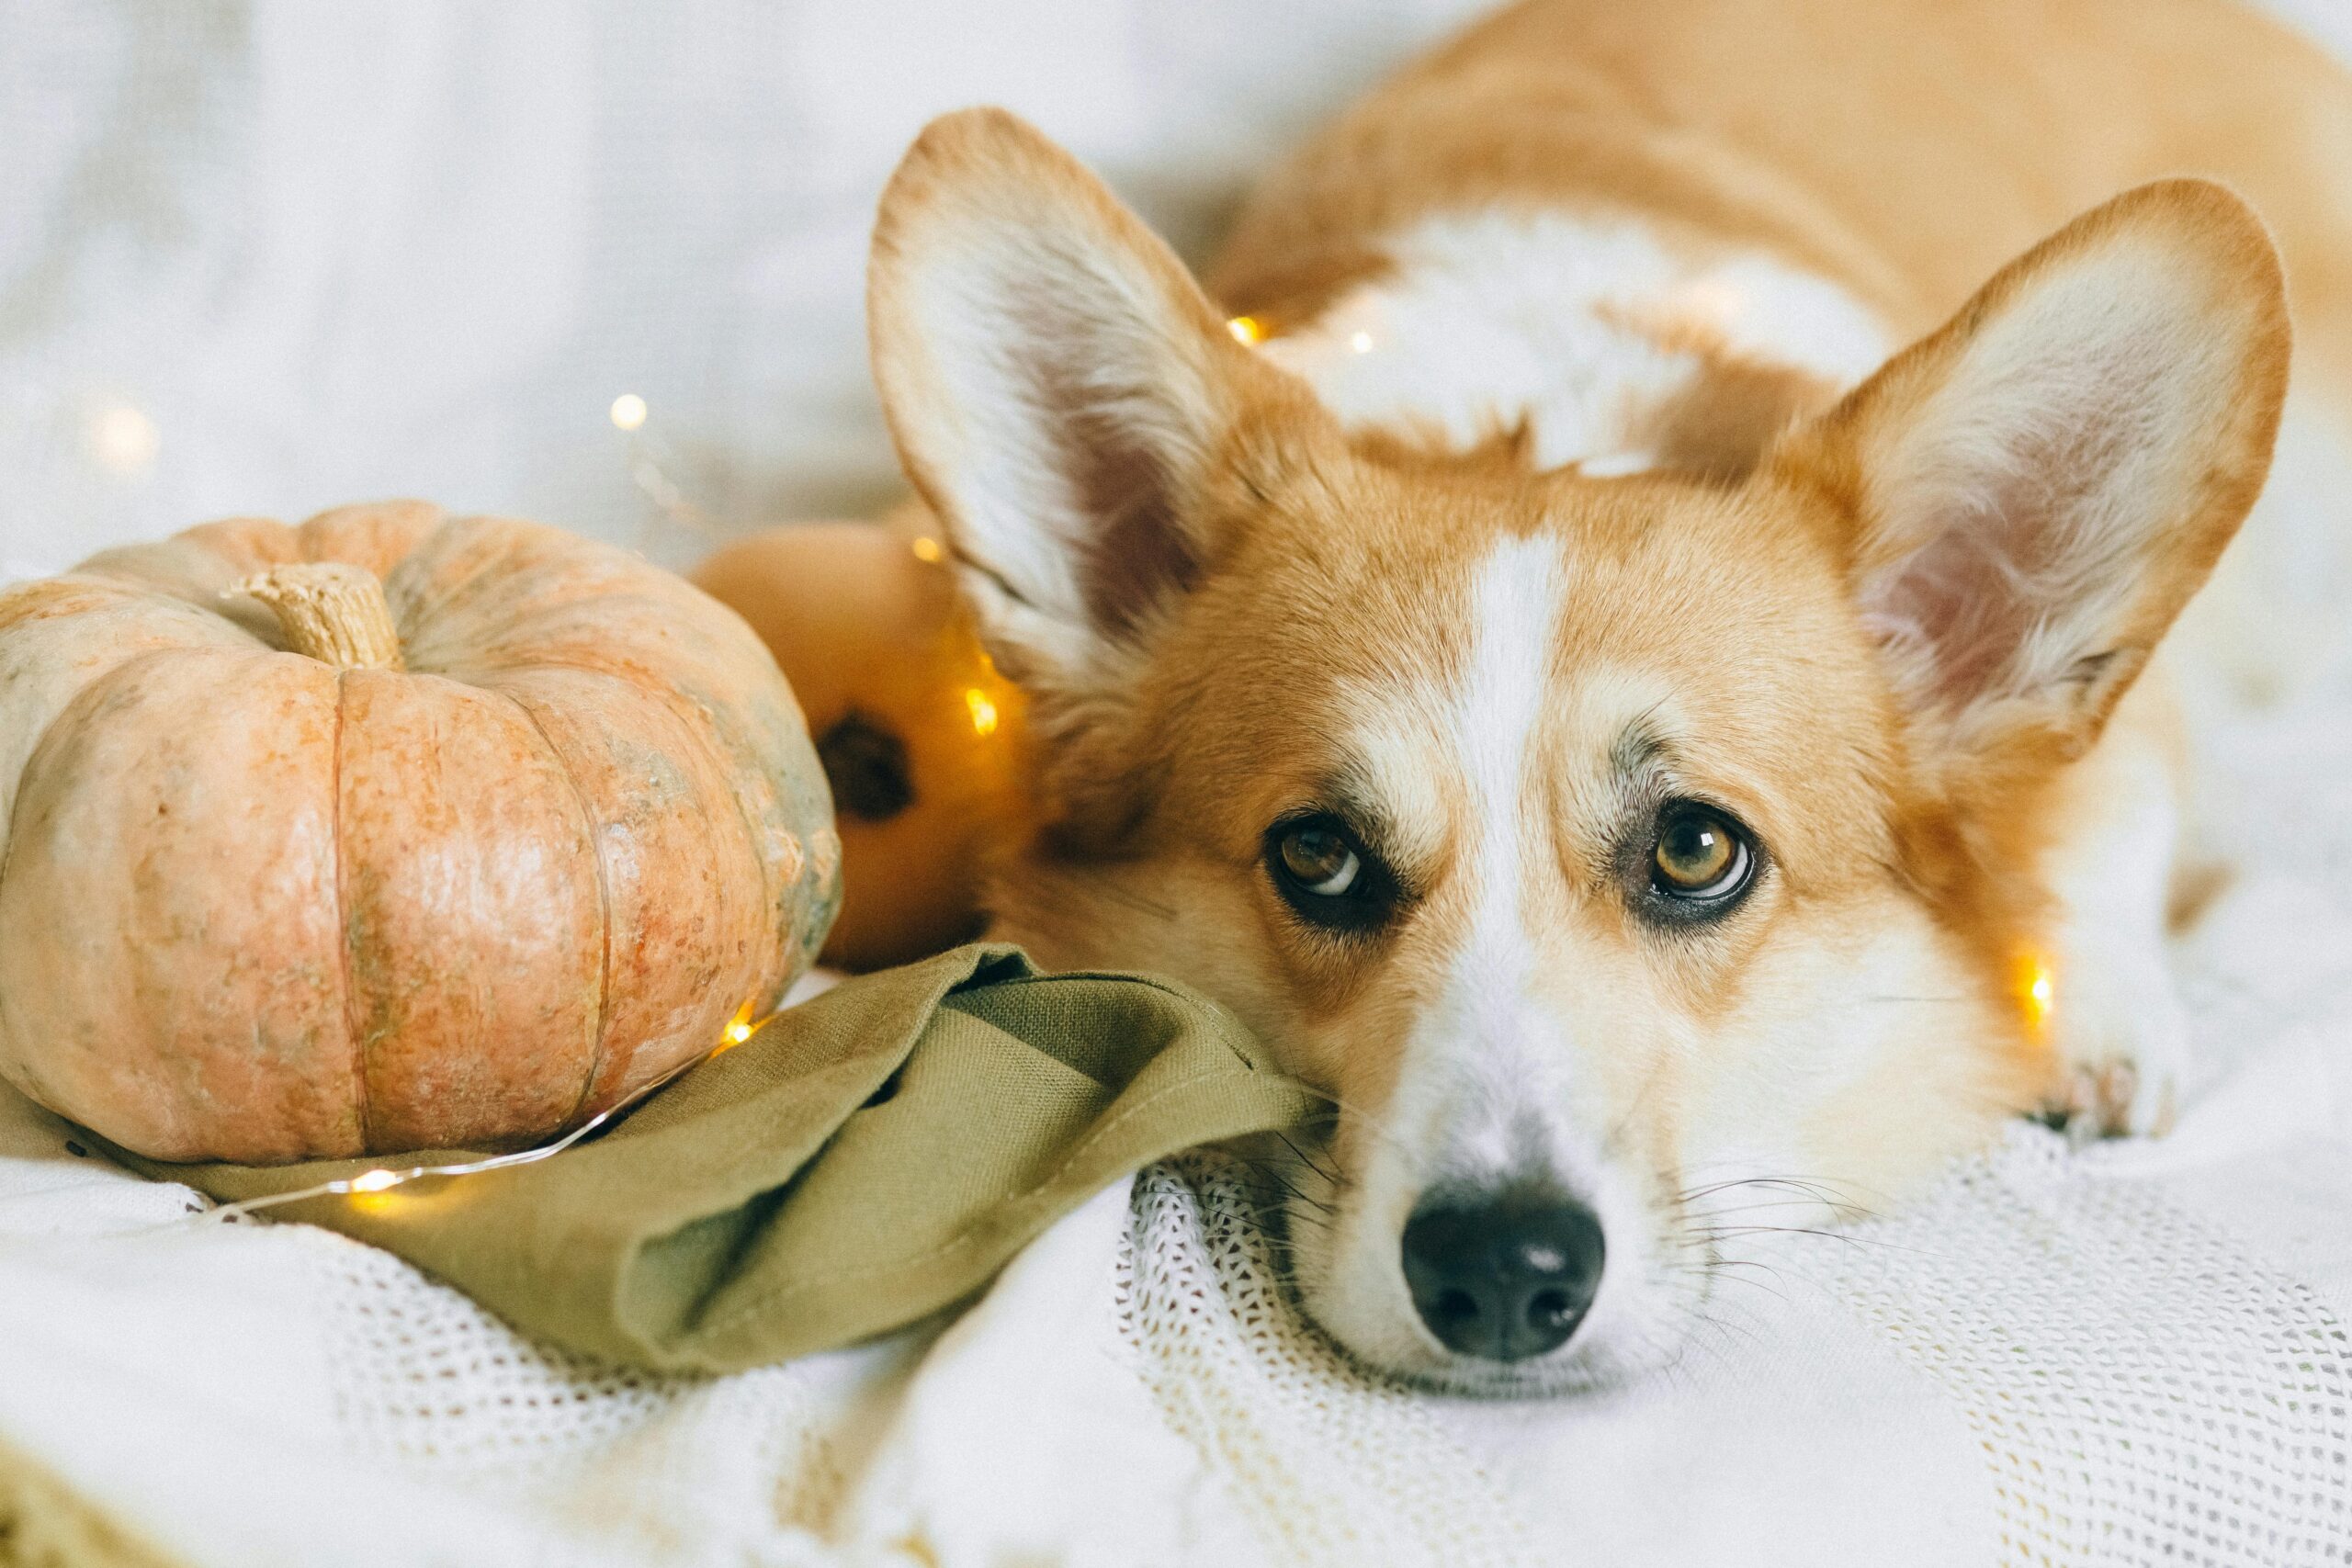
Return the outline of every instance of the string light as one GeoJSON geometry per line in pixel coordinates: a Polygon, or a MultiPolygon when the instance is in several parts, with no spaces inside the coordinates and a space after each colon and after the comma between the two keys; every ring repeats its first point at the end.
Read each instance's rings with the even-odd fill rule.
{"type": "Polygon", "coordinates": [[[2029,949],[2019,954],[2016,966],[2015,983],[2017,998],[2030,1032],[2038,1041],[2046,1033],[2054,1007],[2054,969],[2047,954],[2029,949]]]}
{"type": "MultiPolygon", "coordinates": [[[[710,542],[723,542],[730,535],[706,515],[670,472],[676,457],[647,425],[650,409],[642,397],[630,392],[616,398],[608,410],[612,424],[628,437],[628,475],[638,490],[654,505],[661,520],[684,533],[710,542]]],[[[661,536],[657,520],[650,517],[637,542],[640,551],[652,558],[668,547],[661,536]]]]}
{"type": "Polygon", "coordinates": [[[159,434],[153,421],[141,410],[127,403],[112,403],[97,409],[91,419],[88,434],[91,451],[101,464],[121,474],[135,473],[152,464],[159,446],[159,434]]]}
{"type": "Polygon", "coordinates": [[[910,542],[910,550],[917,559],[927,564],[937,564],[943,558],[943,549],[938,540],[927,536],[919,536],[910,542]]]}
{"type": "Polygon", "coordinates": [[[1250,315],[1239,315],[1227,320],[1227,330],[1235,340],[1246,346],[1254,346],[1263,342],[1266,335],[1264,325],[1259,319],[1250,315]]]}
{"type": "Polygon", "coordinates": [[[322,1182],[308,1188],[217,1205],[191,1218],[190,1224],[219,1223],[273,1207],[326,1197],[349,1197],[355,1205],[378,1213],[391,1201],[384,1196],[393,1189],[427,1178],[455,1179],[531,1164],[554,1156],[588,1137],[691,1069],[747,1041],[768,1019],[752,1019],[752,1002],[746,1001],[723,1030],[720,1042],[706,1053],[681,1065],[554,1140],[522,1150],[449,1165],[372,1168],[352,1177],[322,1182]]]}
{"type": "Polygon", "coordinates": [[[975,732],[983,737],[992,734],[998,728],[1000,717],[998,706],[984,691],[976,686],[966,691],[965,699],[975,732]]]}
{"type": "Polygon", "coordinates": [[[1374,345],[1374,340],[1370,332],[1359,331],[1352,333],[1349,340],[1349,345],[1352,352],[1361,355],[1369,353],[1374,345]]]}

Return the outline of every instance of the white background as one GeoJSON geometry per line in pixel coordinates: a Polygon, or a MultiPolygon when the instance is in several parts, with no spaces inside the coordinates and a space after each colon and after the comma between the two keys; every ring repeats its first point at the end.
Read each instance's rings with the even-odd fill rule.
{"type": "MultiPolygon", "coordinates": [[[[874,199],[903,145],[931,115],[974,101],[1007,104],[1074,148],[1196,259],[1248,178],[1370,80],[1480,8],[1476,0],[854,0],[445,4],[409,0],[8,0],[0,6],[0,579],[61,568],[98,547],[241,512],[296,518],[334,503],[402,494],[552,520],[684,565],[729,532],[783,518],[875,509],[898,484],[863,358],[862,270],[874,199]],[[644,397],[650,417],[632,438],[607,417],[618,394],[644,397]]],[[[2352,0],[2274,0],[2338,44],[2352,43],[2352,0]]]]}
{"type": "Polygon", "coordinates": [[[0,6],[0,579],[62,567],[100,547],[239,512],[296,518],[341,502],[402,494],[552,520],[683,564],[724,533],[785,517],[869,509],[892,498],[897,476],[865,369],[862,269],[875,200],[900,151],[931,115],[976,101],[1006,104],[1076,150],[1196,258],[1248,176],[1379,73],[1476,9],[1474,0],[815,0],[798,4],[326,3],[322,0],[104,5],[13,0],[0,6]],[[644,397],[650,415],[633,439],[607,417],[617,394],[644,397]]]}

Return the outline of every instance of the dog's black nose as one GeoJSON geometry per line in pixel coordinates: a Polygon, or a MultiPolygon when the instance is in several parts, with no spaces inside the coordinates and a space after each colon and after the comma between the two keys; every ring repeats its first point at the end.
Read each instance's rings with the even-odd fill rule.
{"type": "Polygon", "coordinates": [[[1596,1216],[1582,1204],[1557,1196],[1507,1195],[1470,1201],[1426,1201],[1408,1221],[1401,1242],[1404,1271],[1417,1312],[1441,1342],[1457,1353],[1508,1363],[1552,1351],[1566,1341],[1591,1305],[1601,1278],[1604,1255],[1603,1233],[1596,1216]]]}

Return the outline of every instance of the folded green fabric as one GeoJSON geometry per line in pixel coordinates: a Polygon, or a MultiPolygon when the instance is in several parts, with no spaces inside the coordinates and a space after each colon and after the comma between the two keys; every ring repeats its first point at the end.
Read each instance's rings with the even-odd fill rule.
{"type": "MultiPolygon", "coordinates": [[[[771,1020],[742,1044],[695,1068],[600,1135],[540,1162],[373,1193],[310,1199],[277,1211],[390,1249],[460,1289],[528,1334],[614,1360],[662,1371],[726,1372],[856,1341],[905,1325],[975,1293],[1023,1245],[1113,1179],[1186,1147],[1305,1123],[1325,1103],[1314,1091],[1261,1066],[1251,1037],[1216,1004],[1170,983],[1128,975],[1040,975],[1017,949],[977,944],[913,965],[853,979],[771,1020]]],[[[363,1159],[268,1168],[164,1165],[113,1151],[133,1168],[232,1201],[347,1179],[388,1162],[363,1159]]],[[[438,1151],[390,1163],[435,1166],[480,1157],[479,1151],[438,1151]]]]}

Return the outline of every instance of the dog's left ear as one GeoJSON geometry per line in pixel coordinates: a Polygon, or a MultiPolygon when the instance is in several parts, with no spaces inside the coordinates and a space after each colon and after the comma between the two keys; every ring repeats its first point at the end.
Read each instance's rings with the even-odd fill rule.
{"type": "Polygon", "coordinates": [[[869,326],[876,375],[889,425],[910,479],[944,525],[985,640],[1004,671],[1050,705],[1046,720],[1119,686],[1162,618],[1218,557],[1245,429],[1278,406],[1295,425],[1321,419],[1305,389],[1235,341],[1177,256],[1072,157],[1012,114],[984,107],[942,117],[911,147],[883,196],[869,268],[869,326]]]}
{"type": "Polygon", "coordinates": [[[1948,784],[2034,774],[2083,753],[2237,529],[2266,479],[2289,373],[2290,333],[2280,265],[2261,224],[2239,198],[2208,182],[2179,180],[2142,186],[2085,215],[2003,270],[1944,328],[1905,351],[1826,414],[1781,439],[1766,467],[1833,500],[1852,589],[1881,647],[1917,763],[1948,784]]]}

